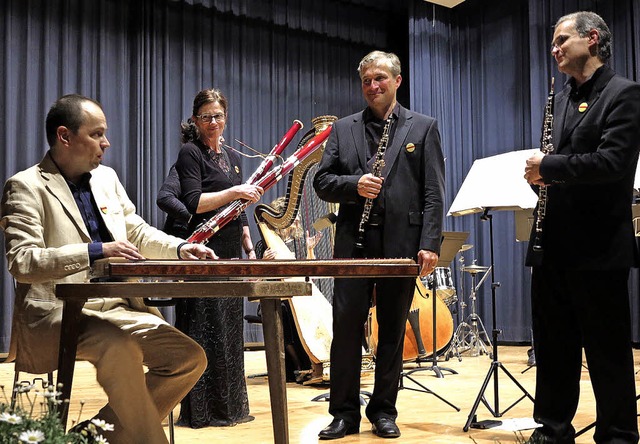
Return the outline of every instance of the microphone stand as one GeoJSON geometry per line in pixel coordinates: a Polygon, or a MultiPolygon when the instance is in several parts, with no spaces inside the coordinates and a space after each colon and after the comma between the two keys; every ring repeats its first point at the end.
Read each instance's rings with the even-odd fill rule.
{"type": "Polygon", "coordinates": [[[476,411],[481,401],[494,417],[500,417],[527,396],[533,403],[534,399],[526,390],[504,366],[498,359],[498,335],[502,332],[496,328],[496,290],[501,284],[495,281],[494,251],[493,246],[493,230],[492,215],[489,214],[490,208],[485,208],[481,218],[482,221],[489,221],[490,233],[490,249],[491,271],[492,284],[491,287],[492,295],[491,299],[492,309],[492,331],[493,349],[491,366],[476,398],[467,420],[463,428],[464,433],[468,431],[470,427],[482,428],[482,424],[476,420],[476,411]],[[521,391],[524,394],[519,398],[505,410],[501,411],[499,406],[498,371],[500,369],[505,373],[521,391]],[[492,377],[494,382],[494,409],[487,401],[484,394],[492,377]]]}

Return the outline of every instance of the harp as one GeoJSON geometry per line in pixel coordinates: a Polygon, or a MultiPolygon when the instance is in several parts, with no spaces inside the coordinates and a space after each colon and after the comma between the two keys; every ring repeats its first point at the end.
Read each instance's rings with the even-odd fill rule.
{"type": "MultiPolygon", "coordinates": [[[[276,259],[329,259],[333,257],[334,226],[330,223],[311,252],[315,254],[308,258],[306,233],[315,234],[314,223],[330,214],[335,214],[338,205],[327,203],[319,199],[312,187],[313,178],[324,149],[324,145],[298,164],[290,174],[283,208],[277,209],[265,204],[256,205],[254,215],[261,237],[266,246],[276,251],[276,259]],[[290,236],[288,246],[283,239],[282,233],[291,229],[295,222],[299,227],[296,234],[290,236]]],[[[312,364],[312,383],[327,378],[322,371],[323,366],[329,362],[329,354],[332,335],[332,313],[331,303],[333,287],[331,278],[314,279],[311,298],[291,298],[289,302],[301,343],[312,364]]],[[[319,116],[312,120],[314,128],[305,135],[298,145],[301,146],[332,124],[338,118],[334,116],[319,116]]]]}

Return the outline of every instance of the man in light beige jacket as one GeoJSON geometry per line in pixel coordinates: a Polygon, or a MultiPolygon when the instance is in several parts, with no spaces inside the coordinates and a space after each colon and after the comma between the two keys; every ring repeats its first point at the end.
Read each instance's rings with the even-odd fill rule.
{"type": "MultiPolygon", "coordinates": [[[[0,226],[4,231],[6,253],[9,270],[16,280],[16,296],[9,358],[15,358],[17,370],[44,374],[56,368],[63,302],[54,297],[56,283],[88,281],[91,262],[99,258],[120,257],[128,259],[161,258],[202,259],[216,257],[213,251],[201,245],[189,244],[152,227],[138,216],[115,172],[101,163],[109,143],[106,136],[107,122],[100,105],[91,99],[76,94],[59,98],[47,114],[46,129],[50,149],[40,163],[11,177],[5,184],[0,213],[0,226]]],[[[110,399],[96,416],[114,425],[114,431],[104,435],[112,443],[166,444],[167,440],[160,423],[196,382],[206,367],[206,357],[199,345],[164,321],[156,309],[146,307],[141,299],[90,299],[83,308],[77,358],[91,362],[96,367],[97,379],[110,399]]]]}

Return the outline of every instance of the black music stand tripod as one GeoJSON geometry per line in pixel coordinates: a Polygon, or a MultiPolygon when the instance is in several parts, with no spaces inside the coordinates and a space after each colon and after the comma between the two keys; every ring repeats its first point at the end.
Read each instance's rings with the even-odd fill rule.
{"type": "Polygon", "coordinates": [[[502,332],[496,328],[496,290],[501,284],[495,281],[495,274],[493,242],[493,226],[492,215],[489,214],[490,209],[486,207],[480,220],[489,221],[490,231],[490,264],[492,283],[491,287],[492,323],[492,343],[493,353],[491,365],[463,428],[463,431],[468,431],[470,427],[477,425],[480,427],[480,423],[476,421],[476,411],[481,401],[494,417],[500,417],[527,396],[533,403],[534,399],[527,391],[504,366],[498,359],[498,335],[502,332]],[[499,380],[498,378],[499,370],[502,370],[520,390],[524,394],[502,412],[499,405],[499,380]],[[493,409],[486,399],[485,392],[492,377],[493,377],[494,398],[493,409]]]}
{"type": "MultiPolygon", "coordinates": [[[[411,370],[407,372],[402,372],[400,377],[399,390],[403,389],[425,393],[433,395],[459,412],[461,408],[459,408],[418,381],[413,377],[413,373],[420,371],[434,371],[437,377],[443,378],[442,370],[451,372],[454,374],[458,374],[454,370],[446,368],[439,368],[437,364],[436,337],[436,321],[435,317],[436,303],[436,297],[435,281],[432,280],[430,286],[432,292],[433,312],[433,342],[432,365],[428,367],[422,367],[411,370]],[[405,378],[416,384],[419,388],[405,386],[404,381],[405,378]]],[[[419,363],[419,359],[415,360],[419,363]]]]}
{"type": "Polygon", "coordinates": [[[522,210],[535,208],[537,201],[537,196],[523,177],[522,173],[526,160],[539,149],[518,150],[489,157],[475,160],[456,196],[449,210],[448,214],[455,216],[483,212],[481,220],[489,221],[490,231],[490,257],[491,279],[493,326],[492,332],[493,344],[493,353],[491,366],[473,406],[463,430],[467,432],[474,419],[479,405],[482,401],[494,417],[500,417],[526,396],[533,402],[534,399],[503,365],[498,358],[497,336],[501,331],[496,328],[496,289],[500,284],[495,281],[494,249],[492,216],[488,213],[491,209],[510,210],[522,210]],[[498,376],[500,369],[513,381],[524,395],[502,412],[499,406],[498,376]],[[492,377],[494,381],[494,409],[489,405],[484,394],[492,377]]]}
{"type": "MultiPolygon", "coordinates": [[[[437,356],[437,337],[436,314],[437,307],[436,303],[437,293],[435,277],[427,282],[431,290],[432,306],[432,333],[433,345],[431,359],[432,365],[427,367],[420,367],[401,373],[399,390],[404,389],[421,392],[433,395],[459,412],[459,408],[418,381],[413,376],[414,373],[422,371],[433,371],[438,378],[444,378],[442,371],[447,371],[453,374],[458,374],[452,369],[438,366],[437,356]],[[405,378],[416,384],[419,388],[407,387],[404,383],[405,378]]],[[[448,266],[462,246],[470,233],[467,232],[442,232],[442,243],[441,252],[437,266],[448,266]]],[[[413,328],[417,340],[420,336],[419,329],[413,328]]],[[[419,356],[415,361],[419,364],[430,358],[421,360],[419,356]]],[[[411,315],[410,313],[409,323],[412,324],[411,315]]]]}
{"type": "MultiPolygon", "coordinates": [[[[435,279],[435,272],[431,275],[432,279],[428,279],[428,285],[432,293],[432,335],[433,345],[431,358],[422,358],[419,356],[415,361],[419,366],[423,362],[431,361],[431,365],[427,367],[421,367],[402,373],[402,377],[408,377],[415,372],[424,371],[433,371],[438,378],[444,378],[443,370],[454,374],[458,373],[452,369],[438,366],[437,341],[437,324],[436,320],[437,316],[437,308],[436,299],[438,290],[435,279]]],[[[438,262],[436,267],[448,267],[468,237],[469,232],[442,232],[441,250],[438,262]]],[[[412,326],[419,321],[412,318],[412,313],[409,314],[409,322],[415,334],[420,329],[412,326]]],[[[420,334],[416,334],[419,350],[421,341],[418,338],[420,334]]]]}

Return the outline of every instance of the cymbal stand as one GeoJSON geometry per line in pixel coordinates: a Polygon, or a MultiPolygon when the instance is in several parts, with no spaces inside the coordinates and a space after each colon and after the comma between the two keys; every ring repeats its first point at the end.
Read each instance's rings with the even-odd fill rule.
{"type": "MultiPolygon", "coordinates": [[[[466,328],[468,324],[464,327],[463,327],[464,321],[464,310],[467,304],[464,301],[464,297],[460,297],[457,302],[459,307],[456,311],[456,319],[458,326],[455,331],[451,343],[447,349],[443,354],[447,360],[454,356],[457,356],[459,363],[462,359],[459,349],[461,346],[461,334],[462,328],[466,328]]],[[[462,251],[458,260],[459,264],[459,276],[458,285],[460,289],[460,295],[464,295],[464,274],[463,269],[465,266],[465,259],[462,251]]]]}
{"type": "MultiPolygon", "coordinates": [[[[462,322],[458,326],[455,332],[450,349],[449,355],[453,355],[453,349],[459,360],[461,360],[460,352],[472,351],[472,356],[477,356],[482,353],[491,356],[480,336],[482,333],[489,347],[491,347],[491,342],[483,323],[476,311],[475,303],[477,291],[489,274],[490,268],[480,267],[474,269],[475,265],[475,260],[474,265],[470,267],[461,266],[461,274],[465,271],[469,272],[472,278],[470,299],[471,301],[471,312],[467,318],[464,317],[464,310],[467,305],[464,301],[460,301],[461,315],[462,322]],[[477,273],[484,268],[485,274],[477,285],[475,281],[477,273]]],[[[461,286],[463,279],[461,278],[461,286]]]]}
{"type": "Polygon", "coordinates": [[[489,208],[486,208],[480,220],[489,221],[490,233],[490,245],[491,275],[492,283],[491,287],[492,321],[493,356],[490,368],[487,374],[463,428],[463,431],[467,432],[471,426],[477,424],[476,417],[476,411],[481,401],[494,417],[500,417],[527,396],[534,403],[534,399],[520,383],[515,378],[498,359],[498,335],[502,332],[496,328],[496,290],[501,284],[495,281],[494,251],[493,246],[493,232],[492,215],[489,214],[489,208]],[[501,369],[521,391],[524,394],[503,411],[500,410],[499,401],[499,387],[498,370],[501,369]],[[484,394],[492,377],[494,382],[494,398],[493,409],[486,399],[484,394]]]}
{"type": "Polygon", "coordinates": [[[491,347],[491,341],[484,325],[480,317],[476,311],[476,295],[479,288],[488,276],[492,269],[490,266],[476,286],[476,276],[477,272],[471,272],[471,292],[470,296],[471,304],[471,311],[469,315],[468,322],[471,326],[467,336],[470,340],[466,342],[466,337],[463,338],[463,344],[468,345],[468,348],[471,352],[471,356],[478,356],[481,354],[487,354],[490,358],[491,355],[482,339],[481,335],[484,335],[488,346],[491,347]]]}

